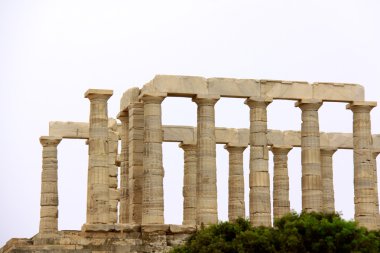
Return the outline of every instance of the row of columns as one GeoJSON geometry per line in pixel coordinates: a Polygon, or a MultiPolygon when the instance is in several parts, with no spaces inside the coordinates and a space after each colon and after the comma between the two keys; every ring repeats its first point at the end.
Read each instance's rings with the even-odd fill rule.
{"type": "MultiPolygon", "coordinates": [[[[131,103],[127,111],[118,115],[122,125],[120,206],[119,221],[125,223],[164,224],[163,180],[164,172],[162,161],[162,139],[161,104],[166,95],[158,96],[143,95],[140,102],[131,103]]],[[[215,112],[214,108],[219,96],[198,96],[192,99],[198,105],[197,114],[197,145],[181,145],[185,151],[184,208],[184,224],[212,224],[217,222],[216,155],[215,126],[215,112]]],[[[106,224],[115,220],[109,215],[113,205],[110,201],[109,142],[107,102],[112,95],[111,90],[88,90],[85,95],[90,101],[89,158],[87,218],[87,224],[106,224]]],[[[302,112],[301,142],[302,154],[302,208],[307,211],[326,211],[334,209],[332,182],[332,151],[321,151],[319,136],[318,111],[323,101],[303,100],[296,103],[302,112]]],[[[250,220],[254,226],[271,226],[270,190],[269,185],[267,131],[267,107],[272,100],[252,97],[244,102],[250,107],[250,153],[249,200],[250,220]]],[[[372,142],[369,113],[374,106],[372,103],[351,103],[348,107],[354,114],[354,148],[355,218],[362,225],[372,229],[378,218],[375,199],[374,180],[375,168],[372,153],[372,142]]],[[[244,216],[244,188],[242,168],[242,155],[245,147],[234,147],[226,145],[226,149],[230,152],[229,207],[229,219],[244,216]]],[[[287,154],[291,147],[272,147],[275,167],[274,180],[274,216],[279,217],[289,211],[289,182],[287,170],[287,154]]],[[[46,215],[46,207],[54,204],[42,202],[42,196],[48,196],[45,190],[41,193],[41,225],[46,215]]],[[[43,189],[46,185],[43,180],[43,189]]]]}

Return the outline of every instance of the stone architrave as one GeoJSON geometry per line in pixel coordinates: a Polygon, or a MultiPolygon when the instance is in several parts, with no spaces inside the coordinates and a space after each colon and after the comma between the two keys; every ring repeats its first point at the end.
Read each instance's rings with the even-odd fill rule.
{"type": "Polygon", "coordinates": [[[116,133],[117,124],[116,120],[110,118],[109,123],[108,141],[109,149],[109,195],[110,211],[109,215],[110,223],[114,224],[118,222],[118,206],[120,198],[120,194],[118,188],[118,168],[117,163],[118,145],[118,141],[119,137],[117,131],[116,133]]]}
{"type": "Polygon", "coordinates": [[[274,219],[278,219],[290,212],[289,187],[288,164],[288,154],[292,147],[293,146],[279,145],[274,145],[270,148],[273,154],[274,169],[273,182],[273,211],[274,219]]]}
{"type": "Polygon", "coordinates": [[[374,188],[375,192],[374,192],[375,210],[375,216],[377,211],[377,229],[380,229],[380,219],[379,204],[378,185],[377,174],[378,176],[377,169],[377,163],[376,159],[380,152],[380,149],[374,149],[372,154],[373,154],[374,173],[373,175],[374,181],[374,188]]]}
{"type": "Polygon", "coordinates": [[[335,212],[334,186],[333,181],[333,155],[337,150],[336,148],[326,147],[321,147],[320,152],[321,157],[322,187],[322,211],[326,213],[330,213],[335,212]]]}
{"type": "Polygon", "coordinates": [[[121,138],[120,169],[120,196],[119,219],[119,223],[129,223],[129,189],[128,185],[129,179],[129,144],[128,140],[129,130],[129,116],[127,111],[123,111],[118,114],[118,118],[121,122],[121,132],[120,134],[121,138]]]}
{"type": "Polygon", "coordinates": [[[205,224],[205,225],[217,223],[218,218],[217,207],[216,161],[216,147],[215,124],[215,109],[214,107],[220,96],[200,95],[192,99],[197,105],[197,182],[197,189],[196,187],[197,195],[197,225],[205,224]]]}
{"type": "Polygon", "coordinates": [[[196,144],[186,144],[182,143],[178,146],[184,150],[184,170],[183,193],[183,225],[196,225],[196,184],[197,162],[197,148],[196,144]]]}
{"type": "Polygon", "coordinates": [[[41,191],[40,210],[40,217],[39,234],[52,234],[57,233],[58,229],[58,188],[57,184],[58,178],[57,172],[58,167],[57,154],[57,147],[63,138],[51,136],[40,136],[40,142],[43,146],[42,157],[41,191]]]}
{"type": "Polygon", "coordinates": [[[267,107],[272,101],[272,99],[257,97],[250,97],[244,102],[250,107],[250,132],[249,136],[250,142],[250,172],[249,181],[250,193],[249,197],[250,201],[249,207],[250,213],[250,221],[253,226],[271,226],[271,214],[270,191],[270,182],[268,168],[268,158],[267,135],[267,107]]]}
{"type": "Polygon", "coordinates": [[[110,208],[109,203],[109,157],[108,134],[108,115],[107,102],[114,92],[110,90],[88,89],[84,96],[90,100],[90,112],[89,135],[89,170],[88,174],[89,180],[88,194],[87,198],[89,198],[87,209],[87,224],[106,224],[110,222],[109,215],[110,208]]]}
{"type": "Polygon", "coordinates": [[[236,146],[227,144],[224,148],[229,152],[229,167],[228,190],[228,215],[229,221],[234,221],[238,218],[245,218],[245,212],[244,189],[244,181],[243,158],[243,153],[247,146],[236,146]]]}
{"type": "Polygon", "coordinates": [[[373,142],[371,132],[371,128],[370,111],[376,106],[376,102],[354,102],[347,105],[347,109],[350,109],[353,113],[353,136],[354,158],[354,191],[355,215],[355,219],[360,225],[372,230],[377,228],[377,216],[376,205],[374,199],[375,192],[374,187],[374,167],[372,150],[373,148],[373,142]]]}
{"type": "Polygon", "coordinates": [[[302,112],[301,141],[301,151],[302,173],[302,208],[304,211],[311,212],[313,211],[318,212],[322,211],[322,187],[321,172],[320,149],[320,139],[319,124],[318,109],[322,106],[322,101],[318,100],[299,100],[295,106],[300,108],[302,112]]]}
{"type": "Polygon", "coordinates": [[[139,102],[135,102],[128,106],[129,116],[129,140],[128,138],[129,146],[129,198],[129,222],[135,224],[141,224],[142,210],[142,201],[143,179],[143,167],[144,137],[144,116],[143,103],[139,102]]]}
{"type": "Polygon", "coordinates": [[[142,97],[144,112],[144,146],[143,167],[144,171],[142,199],[142,224],[164,224],[164,206],[163,183],[164,171],[162,157],[162,144],[163,136],[162,127],[161,104],[164,98],[163,96],[156,96],[144,95],[142,97]]]}

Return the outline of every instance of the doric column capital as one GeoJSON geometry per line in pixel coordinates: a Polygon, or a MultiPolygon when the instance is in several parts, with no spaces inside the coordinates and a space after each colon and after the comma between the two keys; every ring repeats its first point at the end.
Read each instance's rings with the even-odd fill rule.
{"type": "Polygon", "coordinates": [[[380,149],[374,149],[372,150],[373,158],[376,159],[377,157],[380,153],[380,149]]]}
{"type": "Polygon", "coordinates": [[[164,100],[167,95],[166,93],[159,93],[157,94],[142,94],[140,97],[141,101],[142,101],[147,104],[161,104],[163,100],[164,100]]]}
{"type": "Polygon", "coordinates": [[[246,145],[237,145],[231,144],[227,144],[223,147],[230,153],[243,153],[244,151],[247,147],[246,145]]]}
{"type": "Polygon", "coordinates": [[[270,149],[274,155],[286,155],[292,150],[293,146],[287,145],[274,145],[270,147],[270,149]]]}
{"type": "Polygon", "coordinates": [[[320,152],[321,156],[333,156],[333,155],[337,150],[337,148],[333,147],[327,147],[321,146],[320,148],[320,152]]]}
{"type": "Polygon", "coordinates": [[[51,136],[41,136],[40,139],[40,143],[41,143],[43,147],[57,147],[59,143],[60,143],[62,139],[61,137],[51,136]]]}
{"type": "Polygon", "coordinates": [[[194,144],[186,143],[181,142],[178,146],[184,150],[185,151],[196,151],[197,147],[197,144],[193,143],[194,144]]]}
{"type": "Polygon", "coordinates": [[[313,99],[303,99],[301,100],[300,100],[295,103],[295,107],[299,107],[302,111],[318,111],[318,110],[321,106],[323,102],[321,101],[323,100],[313,99]]]}
{"type": "Polygon", "coordinates": [[[129,122],[129,114],[128,110],[123,110],[125,111],[120,111],[117,115],[117,119],[118,119],[122,122],[129,122]]]}
{"type": "Polygon", "coordinates": [[[220,96],[218,95],[198,95],[192,98],[193,103],[194,101],[198,106],[202,105],[207,106],[214,106],[216,103],[220,98],[220,96]]]}
{"type": "Polygon", "coordinates": [[[265,108],[274,100],[271,98],[265,97],[267,98],[261,97],[250,97],[246,99],[244,103],[250,107],[250,109],[255,108],[265,108]]]}
{"type": "Polygon", "coordinates": [[[99,89],[89,89],[85,92],[84,97],[89,99],[90,101],[95,100],[103,100],[107,101],[113,94],[113,90],[99,89]]]}
{"type": "Polygon", "coordinates": [[[371,101],[355,101],[346,105],[346,109],[350,110],[354,112],[356,112],[369,113],[373,108],[377,106],[377,102],[371,101]]]}

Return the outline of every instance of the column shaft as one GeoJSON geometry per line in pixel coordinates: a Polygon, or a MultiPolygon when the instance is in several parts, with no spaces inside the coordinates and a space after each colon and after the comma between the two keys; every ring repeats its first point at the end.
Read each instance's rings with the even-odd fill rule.
{"type": "Polygon", "coordinates": [[[57,171],[58,167],[57,154],[57,146],[60,142],[62,138],[56,137],[44,136],[40,138],[40,142],[43,147],[42,157],[41,192],[41,198],[40,203],[41,207],[40,212],[40,217],[39,234],[47,234],[56,233],[58,230],[58,189],[57,182],[58,178],[57,171]]]}
{"type": "Polygon", "coordinates": [[[374,173],[373,175],[374,181],[374,187],[375,191],[374,193],[375,211],[375,216],[377,213],[377,229],[380,229],[380,221],[379,202],[378,189],[377,170],[377,160],[376,162],[377,157],[380,152],[380,150],[374,150],[372,154],[373,154],[374,173]]]}
{"type": "Polygon", "coordinates": [[[309,212],[313,211],[318,212],[322,211],[322,189],[321,172],[320,149],[320,140],[319,123],[318,110],[322,104],[322,101],[312,100],[303,100],[296,103],[296,104],[302,111],[301,141],[302,179],[302,210],[309,212]]]}
{"type": "Polygon", "coordinates": [[[120,198],[120,194],[118,189],[118,168],[117,164],[118,145],[118,141],[119,137],[116,131],[117,125],[116,120],[112,119],[112,127],[109,127],[108,137],[109,137],[108,141],[109,149],[109,195],[110,211],[109,215],[110,223],[117,223],[118,219],[118,205],[120,198]]]}
{"type": "Polygon", "coordinates": [[[338,150],[334,148],[322,147],[320,152],[321,156],[322,185],[322,211],[326,213],[336,212],[335,211],[335,206],[333,178],[333,160],[332,155],[338,150]]]}
{"type": "Polygon", "coordinates": [[[196,183],[197,161],[197,153],[196,144],[180,144],[180,146],[184,151],[184,170],[183,193],[183,225],[196,225],[196,183]]]}
{"type": "Polygon", "coordinates": [[[248,98],[245,103],[250,107],[250,172],[249,181],[250,193],[249,197],[250,201],[250,221],[253,226],[271,226],[271,214],[270,191],[270,182],[268,168],[268,158],[267,135],[267,107],[271,102],[272,100],[260,98],[248,98]]]}
{"type": "Polygon", "coordinates": [[[354,171],[355,219],[360,225],[372,230],[377,228],[377,221],[376,208],[374,198],[375,191],[374,188],[374,167],[372,149],[372,140],[371,129],[370,112],[377,103],[365,102],[353,102],[346,107],[353,111],[353,135],[354,157],[354,171]]]}
{"type": "Polygon", "coordinates": [[[272,146],[271,150],[273,154],[274,169],[273,182],[273,211],[274,219],[278,219],[290,212],[289,189],[288,163],[288,154],[292,147],[293,146],[272,146]]]}
{"type": "Polygon", "coordinates": [[[142,216],[142,200],[143,178],[143,163],[144,141],[144,116],[143,103],[137,102],[132,104],[128,107],[129,113],[129,205],[130,209],[129,214],[129,222],[136,224],[141,224],[142,216]]]}
{"type": "Polygon", "coordinates": [[[217,208],[217,196],[216,173],[216,152],[215,129],[215,114],[214,107],[219,98],[214,97],[199,97],[192,99],[198,105],[197,112],[197,176],[197,224],[216,224],[218,219],[217,208]]]}
{"type": "Polygon", "coordinates": [[[142,224],[164,224],[164,207],[163,184],[164,171],[162,159],[162,142],[163,138],[162,133],[161,110],[161,103],[164,97],[146,96],[142,97],[144,108],[144,152],[143,167],[144,171],[142,209],[142,224]]]}
{"type": "Polygon", "coordinates": [[[92,224],[105,224],[109,223],[109,159],[108,132],[108,122],[107,101],[112,95],[112,91],[108,90],[99,90],[89,89],[84,96],[90,100],[90,113],[89,136],[89,187],[88,198],[89,198],[87,210],[87,223],[92,224]]]}
{"type": "Polygon", "coordinates": [[[243,153],[247,146],[238,146],[226,145],[225,148],[229,153],[229,169],[228,192],[228,213],[229,221],[234,221],[238,218],[245,218],[245,212],[244,189],[244,181],[243,158],[243,153]]]}
{"type": "Polygon", "coordinates": [[[129,179],[129,145],[128,141],[129,125],[129,121],[128,112],[119,112],[118,118],[121,122],[121,146],[120,161],[121,159],[120,166],[120,198],[119,219],[119,223],[129,223],[129,189],[128,185],[129,179]]]}

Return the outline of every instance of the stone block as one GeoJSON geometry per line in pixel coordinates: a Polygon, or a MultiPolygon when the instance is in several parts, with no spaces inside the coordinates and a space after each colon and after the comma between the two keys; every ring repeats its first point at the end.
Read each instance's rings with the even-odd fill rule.
{"type": "Polygon", "coordinates": [[[222,78],[207,78],[208,88],[208,94],[215,94],[224,97],[231,97],[242,98],[249,97],[253,96],[258,97],[260,96],[260,85],[259,81],[252,79],[244,79],[222,78]]]}
{"type": "Polygon", "coordinates": [[[312,84],[313,92],[313,99],[320,99],[324,101],[340,102],[365,101],[364,92],[364,88],[360,85],[356,84],[334,83],[318,82],[312,84]]]}
{"type": "Polygon", "coordinates": [[[311,86],[307,82],[293,81],[269,80],[260,80],[261,90],[261,97],[269,97],[275,99],[288,99],[292,100],[307,99],[311,99],[313,95],[313,91],[311,86]]]}

